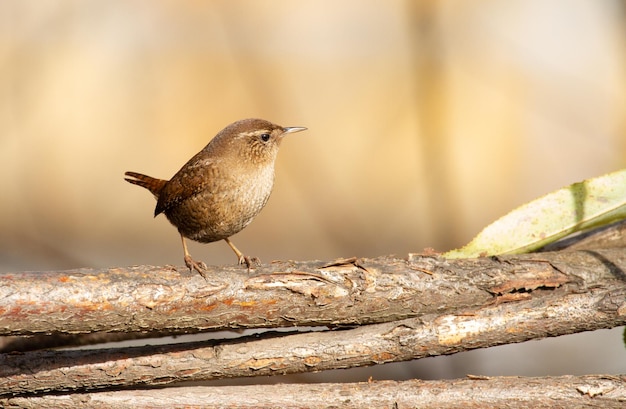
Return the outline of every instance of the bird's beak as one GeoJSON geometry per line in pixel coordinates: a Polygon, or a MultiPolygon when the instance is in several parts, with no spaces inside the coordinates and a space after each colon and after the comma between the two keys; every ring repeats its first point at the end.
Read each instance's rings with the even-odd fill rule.
{"type": "Polygon", "coordinates": [[[298,132],[303,131],[308,129],[305,127],[284,127],[283,129],[283,133],[285,134],[298,132]]]}

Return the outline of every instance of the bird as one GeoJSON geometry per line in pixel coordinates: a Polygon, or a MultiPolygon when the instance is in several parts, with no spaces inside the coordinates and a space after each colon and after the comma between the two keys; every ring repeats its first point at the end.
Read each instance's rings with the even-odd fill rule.
{"type": "Polygon", "coordinates": [[[245,256],[229,238],[244,229],[266,205],[274,186],[275,163],[280,145],[285,135],[306,130],[306,127],[284,127],[262,119],[249,118],[234,122],[223,129],[201,150],[186,163],[168,180],[154,178],[140,173],[129,171],[125,172],[125,181],[148,189],[157,200],[154,217],[162,213],[177,228],[181,238],[185,264],[191,271],[196,270],[205,280],[207,267],[204,262],[194,260],[188,251],[186,239],[207,243],[224,240],[237,256],[238,264],[246,264],[249,270],[254,259],[245,256]]]}

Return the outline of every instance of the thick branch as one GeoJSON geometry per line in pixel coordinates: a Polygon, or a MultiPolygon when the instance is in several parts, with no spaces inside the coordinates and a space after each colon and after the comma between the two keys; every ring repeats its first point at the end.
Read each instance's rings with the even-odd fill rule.
{"type": "Polygon", "coordinates": [[[155,409],[176,407],[231,408],[326,408],[330,407],[355,408],[385,407],[390,408],[466,408],[470,407],[545,408],[623,408],[626,401],[626,375],[614,376],[572,376],[533,378],[515,377],[477,378],[458,380],[426,381],[413,380],[404,382],[382,381],[362,383],[328,384],[288,384],[212,387],[189,387],[80,394],[9,398],[0,399],[0,404],[4,407],[37,408],[52,407],[60,409],[80,407],[85,408],[151,408],[155,409]]]}
{"type": "Polygon", "coordinates": [[[150,267],[2,274],[0,279],[0,335],[24,335],[42,333],[135,332],[153,331],[194,332],[213,329],[366,324],[385,322],[433,313],[480,306],[493,301],[496,295],[519,296],[518,292],[542,288],[566,288],[568,292],[577,292],[626,277],[626,259],[624,247],[604,250],[548,253],[468,260],[447,260],[432,256],[413,256],[406,260],[388,257],[342,261],[329,265],[318,262],[282,262],[260,267],[251,273],[239,267],[214,267],[209,271],[210,282],[205,282],[199,275],[183,270],[150,267]]]}
{"type": "Polygon", "coordinates": [[[195,381],[247,376],[274,375],[363,366],[458,352],[466,350],[603,328],[626,325],[626,282],[611,280],[583,293],[567,293],[563,290],[536,290],[516,302],[493,303],[489,306],[464,310],[455,314],[433,314],[394,322],[364,326],[349,330],[302,333],[290,335],[274,334],[222,342],[218,344],[203,342],[121,349],[68,351],[46,351],[0,355],[0,395],[104,388],[120,386],[155,385],[184,381],[195,381]]]}

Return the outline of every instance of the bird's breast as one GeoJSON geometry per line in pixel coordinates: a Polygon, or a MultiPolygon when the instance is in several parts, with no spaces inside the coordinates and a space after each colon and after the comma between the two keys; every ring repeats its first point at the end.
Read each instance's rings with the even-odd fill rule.
{"type": "Polygon", "coordinates": [[[233,198],[233,205],[240,208],[239,214],[242,219],[247,220],[242,229],[246,225],[260,212],[267,202],[273,189],[274,179],[274,171],[273,167],[266,167],[259,170],[254,176],[246,175],[241,176],[242,179],[238,185],[239,186],[233,198]]]}
{"type": "Polygon", "coordinates": [[[170,212],[167,216],[179,229],[182,234],[191,239],[202,242],[211,242],[232,236],[246,227],[263,208],[267,202],[273,189],[274,177],[274,171],[273,167],[257,168],[256,172],[229,174],[229,181],[219,189],[213,190],[209,189],[196,195],[170,212]],[[225,185],[230,187],[224,189],[225,185]]]}

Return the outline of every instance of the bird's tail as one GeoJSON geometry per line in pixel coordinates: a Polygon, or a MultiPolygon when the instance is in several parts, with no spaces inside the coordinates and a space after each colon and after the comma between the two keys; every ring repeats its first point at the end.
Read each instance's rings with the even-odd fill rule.
{"type": "Polygon", "coordinates": [[[148,190],[158,199],[160,193],[163,188],[167,182],[167,180],[159,179],[138,173],[134,172],[125,172],[125,176],[129,176],[125,180],[130,183],[146,188],[148,190]]]}

